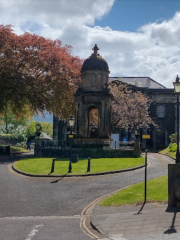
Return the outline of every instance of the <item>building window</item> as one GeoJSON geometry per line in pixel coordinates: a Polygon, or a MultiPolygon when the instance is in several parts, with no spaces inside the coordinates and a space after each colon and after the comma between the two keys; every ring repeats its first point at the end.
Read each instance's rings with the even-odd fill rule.
{"type": "Polygon", "coordinates": [[[159,105],[157,108],[157,117],[161,118],[165,117],[165,107],[163,105],[159,105]]]}

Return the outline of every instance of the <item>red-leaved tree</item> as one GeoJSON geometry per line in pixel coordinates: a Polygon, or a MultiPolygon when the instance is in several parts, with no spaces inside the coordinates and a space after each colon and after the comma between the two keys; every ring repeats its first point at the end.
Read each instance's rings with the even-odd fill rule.
{"type": "Polygon", "coordinates": [[[19,36],[14,33],[11,25],[0,25],[0,87],[1,91],[0,98],[1,103],[0,106],[0,113],[2,114],[9,109],[14,114],[17,116],[22,116],[28,113],[31,115],[41,112],[46,111],[63,118],[67,118],[72,114],[74,103],[73,93],[74,93],[80,80],[80,72],[82,64],[82,60],[78,57],[73,57],[71,54],[72,46],[62,46],[62,42],[58,40],[53,41],[37,35],[29,33],[25,33],[19,36]]]}

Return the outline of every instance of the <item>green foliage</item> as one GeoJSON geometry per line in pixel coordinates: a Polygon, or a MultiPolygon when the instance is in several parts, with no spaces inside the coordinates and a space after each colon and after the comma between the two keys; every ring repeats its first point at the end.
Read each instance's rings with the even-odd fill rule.
{"type": "MultiPolygon", "coordinates": [[[[91,171],[88,173],[94,173],[111,171],[130,168],[141,165],[144,163],[144,158],[140,157],[141,158],[105,158],[91,159],[91,171]]],[[[51,170],[52,162],[52,158],[27,158],[29,159],[24,159],[20,160],[15,163],[15,166],[17,169],[27,173],[36,174],[49,174],[51,170]]],[[[67,173],[69,164],[69,158],[56,158],[55,166],[55,170],[53,174],[59,175],[63,175],[67,173]]],[[[79,162],[73,163],[72,164],[72,174],[87,174],[87,168],[88,158],[86,159],[79,159],[79,162]]]]}
{"type": "Polygon", "coordinates": [[[175,159],[176,157],[176,151],[174,152],[170,152],[169,147],[169,145],[167,148],[160,151],[159,153],[167,155],[175,159]]]}
{"type": "MultiPolygon", "coordinates": [[[[95,158],[114,158],[118,157],[125,158],[133,158],[134,156],[134,151],[132,150],[127,150],[115,149],[117,150],[111,149],[93,148],[77,148],[72,150],[74,152],[72,153],[78,154],[79,157],[83,157],[88,158],[88,157],[95,158]]],[[[56,149],[58,148],[52,148],[48,147],[50,148],[42,148],[41,151],[41,156],[45,157],[50,156],[55,157],[60,156],[65,157],[63,156],[68,156],[69,152],[69,150],[64,148],[56,149]]],[[[50,144],[49,145],[50,147],[50,144]]]]}
{"type": "MultiPolygon", "coordinates": [[[[10,154],[22,153],[29,152],[29,151],[21,147],[15,146],[10,146],[10,154]]],[[[5,145],[0,145],[0,155],[6,155],[6,147],[9,147],[5,145]]]]}
{"type": "Polygon", "coordinates": [[[49,122],[41,122],[42,130],[42,132],[46,133],[48,136],[53,137],[53,124],[52,124],[49,122]]]}
{"type": "Polygon", "coordinates": [[[23,135],[11,134],[6,134],[2,133],[4,134],[0,134],[0,138],[6,140],[13,140],[20,141],[20,142],[24,140],[24,136],[23,135]]]}
{"type": "Polygon", "coordinates": [[[35,124],[36,130],[35,134],[36,136],[40,136],[41,132],[42,132],[42,128],[41,123],[37,122],[35,124]]]}
{"type": "Polygon", "coordinates": [[[14,114],[8,114],[6,113],[5,115],[0,117],[0,131],[1,135],[4,134],[10,134],[17,138],[17,139],[21,141],[25,140],[26,124],[27,126],[28,119],[24,117],[25,118],[21,118],[17,119],[14,114]]]}
{"type": "Polygon", "coordinates": [[[173,134],[172,133],[169,137],[170,141],[170,143],[177,143],[177,133],[173,134]]]}
{"type": "MultiPolygon", "coordinates": [[[[142,203],[144,200],[144,182],[142,182],[129,187],[116,193],[109,197],[103,200],[100,204],[100,206],[118,206],[127,204],[142,203]]],[[[167,190],[168,182],[168,178],[167,176],[163,176],[158,178],[147,181],[147,201],[167,201],[168,195],[168,188],[167,190]]]]}
{"type": "Polygon", "coordinates": [[[10,153],[12,154],[19,153],[23,153],[28,152],[30,151],[21,147],[13,146],[11,146],[10,149],[10,153]]]}
{"type": "Polygon", "coordinates": [[[31,123],[27,125],[26,132],[26,136],[29,142],[32,138],[33,140],[36,136],[40,136],[41,132],[42,132],[42,128],[41,123],[40,123],[36,121],[32,121],[31,123]]]}
{"type": "Polygon", "coordinates": [[[18,143],[14,146],[17,147],[21,147],[21,143],[18,143]]]}
{"type": "Polygon", "coordinates": [[[17,137],[12,134],[0,134],[0,136],[2,139],[11,140],[13,139],[14,141],[14,139],[17,140],[18,140],[17,137]]]}
{"type": "Polygon", "coordinates": [[[175,143],[170,143],[169,146],[169,152],[176,152],[177,150],[177,144],[175,143]]]}

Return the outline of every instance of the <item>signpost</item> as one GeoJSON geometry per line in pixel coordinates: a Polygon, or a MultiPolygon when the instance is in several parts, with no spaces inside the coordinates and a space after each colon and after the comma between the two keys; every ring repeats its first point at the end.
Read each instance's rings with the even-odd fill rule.
{"type": "MultiPolygon", "coordinates": [[[[145,150],[145,182],[144,197],[144,202],[146,202],[146,198],[147,186],[147,150],[145,150]]],[[[145,139],[150,139],[150,135],[142,135],[142,138],[145,139]]]]}
{"type": "Polygon", "coordinates": [[[147,186],[147,150],[145,150],[145,184],[144,197],[144,202],[146,202],[146,198],[147,186]]]}
{"type": "Polygon", "coordinates": [[[150,139],[150,135],[142,135],[142,138],[145,139],[150,139]]]}

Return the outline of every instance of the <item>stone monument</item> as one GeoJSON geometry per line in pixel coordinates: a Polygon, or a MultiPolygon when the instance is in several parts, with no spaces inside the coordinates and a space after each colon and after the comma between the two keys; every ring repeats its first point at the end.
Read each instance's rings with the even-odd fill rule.
{"type": "Polygon", "coordinates": [[[102,58],[98,53],[99,49],[96,44],[92,50],[94,51],[89,58],[85,60],[82,66],[81,73],[81,83],[75,94],[75,102],[76,106],[75,117],[76,121],[75,126],[76,138],[75,136],[74,142],[87,143],[92,144],[96,142],[103,144],[110,144],[111,136],[111,117],[113,96],[110,92],[108,88],[109,74],[110,73],[108,65],[105,59],[102,58]],[[96,110],[97,121],[95,125],[91,120],[91,114],[93,110],[96,110]]]}

